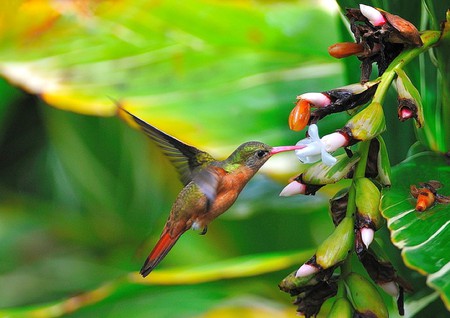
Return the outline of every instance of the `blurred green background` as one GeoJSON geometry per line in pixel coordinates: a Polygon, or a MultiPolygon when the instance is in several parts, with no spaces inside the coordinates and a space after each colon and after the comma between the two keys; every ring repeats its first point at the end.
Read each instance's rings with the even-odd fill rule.
{"type": "MultiPolygon", "coordinates": [[[[297,95],[310,91],[322,91],[357,82],[359,77],[358,60],[339,61],[328,56],[327,46],[349,37],[337,5],[332,1],[31,1],[7,1],[0,13],[0,72],[6,80],[0,80],[0,298],[0,315],[21,317],[42,307],[43,317],[234,317],[293,317],[296,311],[288,296],[278,291],[278,282],[307,259],[315,246],[332,231],[333,226],[328,214],[328,199],[342,184],[321,190],[315,197],[279,198],[278,194],[289,177],[300,171],[301,165],[291,153],[273,158],[244,191],[235,205],[211,225],[206,237],[192,231],[184,235],[158,269],[167,275],[167,287],[151,274],[145,282],[128,273],[138,270],[159,235],[174,199],[181,187],[174,170],[156,147],[143,135],[113,116],[115,107],[110,98],[120,100],[131,111],[178,138],[222,158],[243,141],[258,140],[274,145],[293,144],[305,135],[288,130],[287,119],[297,95]],[[215,270],[208,282],[193,284],[177,281],[182,268],[194,268],[211,264],[215,270]],[[248,255],[254,255],[248,274],[238,270],[248,255]],[[221,280],[221,273],[236,267],[233,279],[221,280]],[[99,288],[98,292],[66,302],[71,297],[99,288]],[[278,266],[268,260],[284,260],[278,266]],[[95,304],[75,310],[91,301],[95,304]]],[[[391,107],[386,107],[388,128],[385,137],[393,164],[400,162],[416,139],[411,123],[397,123],[395,95],[392,91],[391,107]]],[[[420,27],[420,6],[377,5],[409,19],[420,27]]],[[[342,127],[348,118],[347,113],[326,117],[319,125],[322,135],[342,127]]],[[[388,234],[384,232],[378,236],[397,265],[402,268],[399,253],[388,242],[388,234]]],[[[405,275],[421,287],[424,280],[417,274],[405,271],[405,275]]],[[[412,300],[431,294],[429,290],[420,287],[412,300]]],[[[434,309],[437,317],[446,311],[437,300],[434,309]]],[[[437,298],[432,295],[425,305],[437,298]]]]}

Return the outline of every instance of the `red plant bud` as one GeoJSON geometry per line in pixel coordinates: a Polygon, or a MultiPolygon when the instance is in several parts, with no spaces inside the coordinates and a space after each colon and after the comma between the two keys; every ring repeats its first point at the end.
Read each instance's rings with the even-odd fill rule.
{"type": "Polygon", "coordinates": [[[435,201],[435,196],[429,189],[423,188],[425,189],[421,189],[418,195],[415,209],[420,212],[422,212],[429,208],[435,201]]]}
{"type": "Polygon", "coordinates": [[[447,204],[450,203],[450,197],[442,195],[437,193],[437,190],[443,185],[438,181],[434,180],[430,180],[430,181],[419,184],[420,188],[413,185],[410,186],[410,192],[413,197],[418,199],[415,208],[417,211],[422,212],[426,210],[434,204],[435,202],[447,204]]]}
{"type": "Polygon", "coordinates": [[[331,45],[328,49],[329,54],[334,57],[337,58],[342,58],[354,55],[358,55],[364,52],[364,47],[362,44],[350,42],[341,42],[343,43],[338,43],[331,45]]]}
{"type": "Polygon", "coordinates": [[[415,115],[413,111],[409,108],[405,107],[403,107],[398,110],[398,117],[400,121],[405,121],[411,118],[415,117],[415,115]]]}
{"type": "Polygon", "coordinates": [[[299,131],[305,128],[309,121],[310,117],[310,104],[307,100],[301,99],[299,99],[296,104],[296,105],[291,112],[289,118],[289,125],[290,129],[295,131],[299,131]]]}

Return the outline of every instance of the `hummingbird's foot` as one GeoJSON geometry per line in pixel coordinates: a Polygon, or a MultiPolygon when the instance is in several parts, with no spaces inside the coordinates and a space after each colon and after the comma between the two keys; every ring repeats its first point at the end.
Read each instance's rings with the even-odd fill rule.
{"type": "Polygon", "coordinates": [[[201,235],[205,235],[207,232],[207,228],[208,230],[207,226],[205,226],[200,234],[201,235]]]}

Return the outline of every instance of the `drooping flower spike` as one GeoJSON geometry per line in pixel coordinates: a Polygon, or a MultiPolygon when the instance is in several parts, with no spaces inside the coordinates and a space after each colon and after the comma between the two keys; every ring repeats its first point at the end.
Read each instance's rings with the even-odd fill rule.
{"type": "Polygon", "coordinates": [[[405,48],[413,46],[417,47],[423,45],[420,34],[413,24],[406,20],[398,16],[382,10],[366,5],[361,4],[359,9],[347,9],[346,16],[350,22],[350,28],[354,35],[356,44],[347,42],[335,44],[329,47],[329,54],[334,57],[339,58],[355,55],[361,62],[361,84],[368,81],[372,72],[372,64],[376,63],[378,67],[378,76],[382,75],[388,66],[405,48]]]}

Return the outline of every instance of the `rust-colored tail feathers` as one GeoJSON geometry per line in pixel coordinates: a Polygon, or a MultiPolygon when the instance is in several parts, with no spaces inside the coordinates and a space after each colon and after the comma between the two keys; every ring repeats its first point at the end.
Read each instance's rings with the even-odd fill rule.
{"type": "Polygon", "coordinates": [[[183,232],[180,233],[173,237],[170,236],[169,232],[166,228],[162,234],[159,240],[149,255],[139,273],[144,277],[145,277],[158,265],[171,249],[180,237],[183,232]]]}

